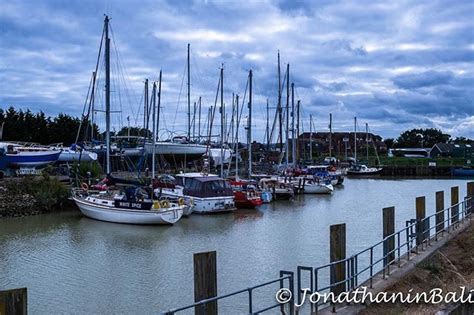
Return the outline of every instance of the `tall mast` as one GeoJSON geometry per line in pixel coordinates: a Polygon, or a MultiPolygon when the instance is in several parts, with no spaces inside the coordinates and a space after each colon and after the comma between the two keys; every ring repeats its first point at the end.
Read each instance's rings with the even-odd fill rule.
{"type": "Polygon", "coordinates": [[[312,125],[313,127],[312,118],[312,114],[310,114],[310,148],[309,152],[310,156],[310,160],[311,162],[313,158],[312,149],[313,148],[312,141],[312,125]]]}
{"type": "Polygon", "coordinates": [[[300,107],[301,103],[299,99],[297,102],[297,111],[296,130],[296,160],[299,161],[299,156],[300,152],[299,143],[300,125],[300,107]]]}
{"type": "MultiPolygon", "coordinates": [[[[160,138],[159,137],[159,124],[160,120],[161,102],[161,95],[162,77],[162,70],[160,69],[159,77],[158,92],[158,98],[157,113],[156,130],[157,136],[156,134],[156,139],[160,138]]],[[[154,148],[156,144],[154,142],[154,148]]]]}
{"type": "Polygon", "coordinates": [[[149,94],[148,79],[145,79],[144,98],[144,108],[145,112],[144,115],[145,115],[144,119],[145,137],[148,137],[149,121],[149,100],[148,98],[149,94]]]}
{"type": "Polygon", "coordinates": [[[111,172],[110,161],[110,49],[109,26],[109,20],[108,16],[105,16],[104,24],[105,34],[105,93],[106,131],[106,172],[109,176],[111,172]]]}
{"type": "Polygon", "coordinates": [[[269,102],[267,97],[266,108],[266,130],[267,140],[266,138],[267,146],[267,150],[271,149],[270,148],[270,144],[269,123],[269,102]]]}
{"type": "Polygon", "coordinates": [[[198,138],[200,141],[201,133],[201,96],[199,97],[198,106],[198,138]]]}
{"type": "Polygon", "coordinates": [[[248,174],[250,180],[252,173],[252,135],[251,131],[252,115],[252,76],[253,78],[252,70],[250,70],[249,73],[249,99],[248,108],[249,112],[248,121],[248,174]]]}
{"type": "Polygon", "coordinates": [[[188,42],[187,49],[187,91],[188,119],[187,131],[188,139],[189,141],[191,134],[191,121],[190,114],[191,116],[190,109],[190,45],[188,42]]]}
{"type": "Polygon", "coordinates": [[[288,167],[289,161],[289,100],[290,96],[289,79],[289,64],[287,64],[286,79],[286,135],[285,154],[286,164],[288,167]]]}
{"type": "Polygon", "coordinates": [[[369,157],[369,149],[368,142],[369,144],[368,135],[368,123],[366,123],[366,160],[368,165],[369,157]]]}
{"type": "Polygon", "coordinates": [[[193,128],[192,137],[194,141],[196,137],[195,130],[196,132],[196,118],[197,104],[198,103],[194,102],[193,111],[193,117],[192,122],[193,122],[192,126],[193,124],[193,128]]]}
{"type": "Polygon", "coordinates": [[[155,178],[155,164],[156,144],[156,88],[157,90],[156,82],[153,82],[152,93],[152,178],[155,178]]]}
{"type": "Polygon", "coordinates": [[[354,157],[356,164],[357,162],[357,119],[358,118],[354,117],[354,157]]]}
{"type": "Polygon", "coordinates": [[[332,157],[332,113],[330,113],[329,116],[329,132],[330,130],[329,135],[329,157],[332,157]]]}
{"type": "MultiPolygon", "coordinates": [[[[92,75],[93,75],[93,81],[91,95],[91,100],[90,98],[91,106],[90,104],[91,110],[91,122],[90,120],[91,128],[91,142],[94,138],[94,114],[95,96],[95,91],[96,75],[96,71],[94,71],[92,75]]],[[[84,138],[88,137],[86,136],[88,135],[84,135],[84,138]]],[[[76,142],[77,144],[77,139],[76,142]]]]}
{"type": "Polygon", "coordinates": [[[236,126],[235,143],[235,153],[236,155],[235,160],[236,158],[235,165],[236,174],[235,176],[237,181],[238,179],[238,172],[239,152],[239,142],[238,138],[239,120],[239,96],[240,95],[236,94],[236,105],[237,103],[236,110],[236,114],[237,122],[236,126]]]}
{"type": "Polygon", "coordinates": [[[221,105],[220,109],[221,115],[221,171],[220,176],[223,177],[224,169],[223,164],[224,160],[224,152],[223,148],[224,144],[224,110],[223,91],[223,69],[224,71],[223,64],[222,65],[220,73],[220,79],[221,87],[220,85],[221,99],[221,105]]]}
{"type": "Polygon", "coordinates": [[[281,102],[282,96],[281,77],[280,58],[280,53],[278,50],[278,103],[277,108],[279,120],[279,140],[280,152],[284,151],[283,150],[283,136],[282,129],[283,131],[282,122],[282,106],[281,102]]]}
{"type": "Polygon", "coordinates": [[[292,162],[295,167],[296,165],[296,150],[295,131],[295,112],[294,93],[294,84],[292,81],[291,88],[291,111],[292,123],[291,127],[292,135],[292,162]]]}

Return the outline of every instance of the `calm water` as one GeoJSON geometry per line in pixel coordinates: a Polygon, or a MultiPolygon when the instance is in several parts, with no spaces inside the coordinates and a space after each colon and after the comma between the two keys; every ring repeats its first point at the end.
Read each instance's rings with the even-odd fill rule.
{"type": "MultiPolygon", "coordinates": [[[[381,239],[382,207],[396,206],[396,230],[405,226],[405,220],[415,217],[415,196],[427,195],[427,214],[434,213],[434,192],[444,189],[446,207],[450,199],[450,187],[459,185],[461,199],[466,195],[466,180],[400,180],[346,179],[345,185],[330,196],[297,196],[296,200],[265,205],[258,210],[239,210],[231,214],[208,216],[193,215],[170,227],[150,226],[132,226],[100,222],[85,218],[77,211],[23,218],[0,220],[0,289],[27,287],[29,308],[31,314],[48,313],[114,313],[155,314],[193,301],[193,253],[217,249],[219,294],[226,293],[278,277],[279,270],[296,271],[296,265],[316,266],[328,263],[329,225],[346,222],[348,255],[361,250],[381,239]]],[[[229,305],[224,302],[220,304],[226,313],[244,313],[243,300],[238,298],[229,305]]]]}

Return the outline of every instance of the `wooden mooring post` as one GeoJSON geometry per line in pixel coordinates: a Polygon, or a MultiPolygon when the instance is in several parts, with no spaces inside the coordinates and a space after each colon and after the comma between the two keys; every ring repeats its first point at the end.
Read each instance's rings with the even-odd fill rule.
{"type": "Polygon", "coordinates": [[[435,196],[436,202],[436,235],[435,239],[438,240],[438,234],[443,232],[444,230],[445,225],[444,204],[444,191],[438,191],[435,196]]]}
{"type": "MultiPolygon", "coordinates": [[[[346,259],[346,227],[345,222],[344,224],[330,225],[330,263],[346,259]]],[[[336,296],[345,291],[346,291],[346,282],[342,282],[346,279],[346,262],[344,261],[331,267],[330,272],[330,281],[331,285],[340,282],[341,283],[331,287],[331,292],[333,292],[336,296]]]]}
{"type": "MultiPolygon", "coordinates": [[[[193,255],[194,265],[194,292],[195,302],[217,296],[217,274],[216,255],[216,251],[209,252],[197,253],[193,255]]],[[[218,315],[218,306],[217,301],[214,301],[195,307],[195,314],[200,315],[218,315]]]]}
{"type": "Polygon", "coordinates": [[[395,207],[387,207],[383,209],[383,239],[391,235],[393,236],[386,239],[383,244],[384,266],[384,267],[392,263],[395,259],[395,251],[394,253],[395,245],[395,237],[393,234],[395,233],[395,207]]]}
{"type": "Polygon", "coordinates": [[[474,204],[474,182],[468,182],[467,185],[467,195],[468,199],[470,197],[472,198],[468,204],[467,214],[468,212],[468,214],[472,212],[474,209],[473,210],[474,204]]]}
{"type": "Polygon", "coordinates": [[[425,196],[421,196],[416,198],[416,218],[418,223],[417,224],[416,228],[417,238],[416,242],[417,246],[422,246],[423,249],[423,243],[429,235],[429,230],[428,232],[429,225],[429,221],[425,219],[426,215],[426,200],[425,196]]]}
{"type": "Polygon", "coordinates": [[[18,288],[20,289],[15,289],[3,291],[0,291],[0,315],[27,315],[27,288],[18,288]]]}
{"type": "Polygon", "coordinates": [[[459,204],[458,206],[459,200],[459,188],[458,186],[454,186],[452,187],[451,188],[451,223],[454,224],[458,222],[459,220],[459,204]]]}

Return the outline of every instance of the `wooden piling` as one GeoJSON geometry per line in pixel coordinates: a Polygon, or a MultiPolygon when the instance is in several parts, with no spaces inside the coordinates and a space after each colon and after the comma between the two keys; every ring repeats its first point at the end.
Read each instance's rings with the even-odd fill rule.
{"type": "Polygon", "coordinates": [[[2,315],[6,314],[23,315],[27,315],[27,288],[18,288],[20,289],[15,289],[3,291],[0,291],[0,314],[2,315]]]}
{"type": "MultiPolygon", "coordinates": [[[[346,224],[338,224],[336,225],[330,225],[330,262],[334,262],[346,259],[346,224]]],[[[337,264],[331,268],[330,273],[330,280],[331,284],[337,283],[345,280],[346,272],[346,262],[344,261],[337,264]]],[[[346,283],[344,282],[334,286],[330,289],[336,296],[341,293],[346,291],[346,283]]]]}
{"type": "Polygon", "coordinates": [[[458,207],[459,199],[459,187],[457,186],[453,186],[455,187],[451,187],[451,223],[453,224],[457,222],[458,222],[459,218],[459,205],[458,207]]]}
{"type": "Polygon", "coordinates": [[[395,236],[393,235],[395,232],[395,207],[387,207],[383,209],[383,239],[391,235],[392,236],[385,240],[383,244],[383,253],[385,258],[384,261],[384,266],[388,265],[395,260],[395,251],[394,253],[395,245],[395,236]]]}
{"type": "MultiPolygon", "coordinates": [[[[217,279],[216,256],[216,251],[198,253],[194,254],[194,292],[195,302],[205,299],[217,296],[217,279]]],[[[200,315],[218,315],[218,308],[217,301],[212,302],[199,306],[195,306],[195,314],[200,315]]]]}
{"type": "Polygon", "coordinates": [[[426,215],[426,200],[425,196],[421,196],[416,198],[416,218],[418,222],[416,227],[417,229],[417,246],[421,245],[429,235],[429,231],[427,232],[426,232],[428,224],[427,223],[425,219],[426,215]]]}
{"type": "Polygon", "coordinates": [[[468,202],[467,206],[468,206],[466,213],[467,211],[467,214],[471,213],[473,211],[474,203],[474,182],[468,182],[467,185],[467,197],[473,198],[468,202]]]}
{"type": "Polygon", "coordinates": [[[436,234],[440,233],[440,232],[444,231],[444,226],[445,226],[444,222],[445,218],[444,213],[444,191],[437,191],[435,197],[436,195],[436,234]]]}

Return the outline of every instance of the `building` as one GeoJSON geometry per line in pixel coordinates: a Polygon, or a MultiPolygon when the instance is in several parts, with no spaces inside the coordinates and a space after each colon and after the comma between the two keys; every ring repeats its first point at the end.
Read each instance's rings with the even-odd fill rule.
{"type": "MultiPolygon", "coordinates": [[[[305,132],[300,134],[298,138],[299,146],[301,151],[306,150],[308,153],[310,142],[310,137],[312,137],[313,147],[313,153],[329,153],[330,133],[328,132],[317,132],[313,133],[305,132]]],[[[354,141],[354,132],[332,132],[332,151],[334,155],[344,156],[347,148],[348,155],[353,155],[354,141]]],[[[387,153],[387,145],[382,141],[382,137],[376,134],[368,133],[369,144],[369,148],[373,148],[373,144],[369,141],[373,140],[378,153],[387,153]]],[[[366,133],[362,132],[357,132],[357,150],[361,155],[366,149],[366,133]]]]}
{"type": "Polygon", "coordinates": [[[471,159],[474,157],[473,144],[463,144],[441,143],[436,143],[432,148],[430,152],[430,157],[434,158],[437,157],[447,157],[458,158],[471,159]]]}

